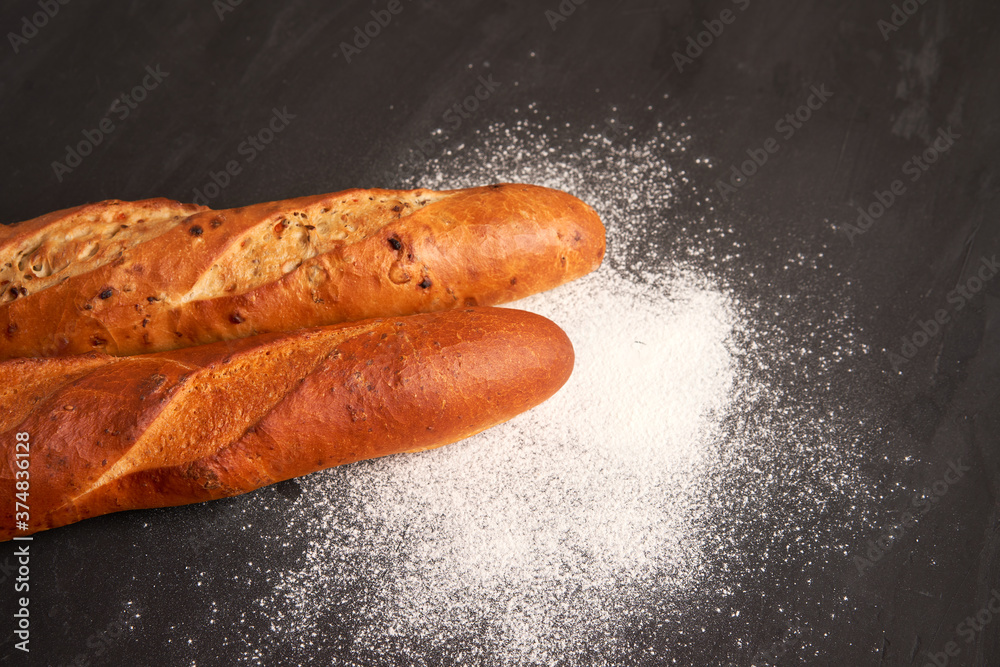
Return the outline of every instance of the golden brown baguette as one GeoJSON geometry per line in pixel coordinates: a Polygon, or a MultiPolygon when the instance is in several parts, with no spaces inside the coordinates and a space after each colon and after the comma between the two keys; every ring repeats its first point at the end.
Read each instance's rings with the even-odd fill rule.
{"type": "Polygon", "coordinates": [[[124,510],[189,504],[244,493],[259,487],[337,465],[395,453],[423,450],[459,440],[506,420],[550,397],[568,378],[573,366],[573,347],[561,329],[544,317],[511,309],[473,308],[462,310],[360,322],[224,342],[165,353],[120,358],[96,353],[57,359],[18,359],[0,363],[4,383],[0,395],[0,440],[4,454],[0,472],[0,541],[96,516],[124,510]],[[16,530],[14,510],[18,466],[15,445],[18,433],[28,433],[29,451],[29,530],[16,530]]]}
{"type": "MultiPolygon", "coordinates": [[[[95,351],[118,356],[161,351],[259,334],[365,319],[513,301],[582,276],[599,266],[605,250],[605,230],[594,210],[568,193],[536,186],[507,184],[452,191],[354,190],[220,211],[204,210],[150,238],[119,248],[83,266],[65,269],[65,278],[54,284],[24,281],[16,287],[25,291],[0,307],[0,360],[30,356],[57,356],[95,351]]],[[[46,225],[26,223],[36,236],[45,236],[46,225]]],[[[12,259],[0,248],[0,265],[12,259]]]]}

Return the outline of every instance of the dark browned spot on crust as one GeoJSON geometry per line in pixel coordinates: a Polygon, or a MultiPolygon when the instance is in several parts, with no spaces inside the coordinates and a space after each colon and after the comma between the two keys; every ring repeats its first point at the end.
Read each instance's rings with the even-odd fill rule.
{"type": "Polygon", "coordinates": [[[11,294],[12,298],[16,299],[19,295],[18,291],[16,287],[12,287],[8,289],[10,294],[11,294]]]}
{"type": "Polygon", "coordinates": [[[510,281],[510,285],[516,285],[518,281],[516,277],[512,277],[510,281]]]}
{"type": "Polygon", "coordinates": [[[229,316],[230,321],[235,324],[239,324],[245,321],[242,316],[239,312],[235,312],[229,316]]]}
{"type": "Polygon", "coordinates": [[[146,298],[148,303],[152,303],[160,300],[156,297],[154,296],[150,296],[146,298]]]}
{"type": "Polygon", "coordinates": [[[388,242],[393,249],[397,251],[401,250],[403,246],[401,242],[398,238],[394,237],[389,237],[388,242]]]}
{"type": "Polygon", "coordinates": [[[144,318],[142,321],[141,325],[145,328],[149,321],[149,319],[148,318],[144,318]]]}
{"type": "Polygon", "coordinates": [[[393,206],[392,209],[393,212],[397,212],[398,213],[402,211],[402,207],[401,206],[397,204],[398,205],[393,206]]]}
{"type": "Polygon", "coordinates": [[[8,338],[12,337],[18,330],[18,327],[16,323],[9,323],[6,329],[6,334],[8,338]]]}
{"type": "Polygon", "coordinates": [[[432,281],[431,283],[430,279],[425,277],[417,286],[423,289],[426,289],[432,286],[432,281]]]}
{"type": "Polygon", "coordinates": [[[84,304],[82,308],[85,310],[92,310],[92,305],[88,303],[86,304],[84,304]]]}
{"type": "Polygon", "coordinates": [[[489,187],[492,189],[502,189],[502,184],[491,184],[489,187]]]}
{"type": "Polygon", "coordinates": [[[309,224],[305,225],[304,224],[304,228],[308,230],[314,230],[317,228],[313,225],[307,225],[309,224]]]}
{"type": "Polygon", "coordinates": [[[203,235],[203,228],[198,225],[194,225],[189,229],[189,233],[193,236],[197,237],[203,235]]]}
{"type": "Polygon", "coordinates": [[[576,231],[573,241],[577,242],[581,241],[583,237],[580,231],[576,231]]]}
{"type": "Polygon", "coordinates": [[[22,296],[26,296],[28,293],[26,288],[22,286],[21,285],[18,289],[19,294],[22,296]]]}
{"type": "Polygon", "coordinates": [[[97,336],[93,336],[91,340],[92,346],[97,347],[106,345],[107,340],[97,336]]]}
{"type": "Polygon", "coordinates": [[[165,375],[159,373],[155,373],[143,381],[139,387],[139,395],[143,400],[149,394],[157,390],[167,379],[165,375]]]}
{"type": "Polygon", "coordinates": [[[223,224],[222,218],[216,217],[210,221],[210,225],[213,229],[217,228],[223,224]]]}
{"type": "Polygon", "coordinates": [[[99,297],[103,300],[110,298],[113,294],[113,288],[108,287],[100,292],[99,297]]]}

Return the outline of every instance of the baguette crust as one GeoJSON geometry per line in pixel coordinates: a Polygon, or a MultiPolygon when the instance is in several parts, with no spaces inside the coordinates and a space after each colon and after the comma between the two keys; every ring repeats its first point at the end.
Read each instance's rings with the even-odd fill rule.
{"type": "MultiPolygon", "coordinates": [[[[574,350],[564,333],[548,319],[524,311],[472,307],[463,310],[361,322],[250,338],[157,354],[120,358],[96,353],[64,359],[18,359],[0,363],[8,388],[0,397],[0,438],[4,454],[0,469],[0,497],[14,498],[16,477],[15,434],[26,431],[30,437],[30,530],[26,534],[117,511],[187,504],[240,494],[266,485],[333,466],[395,453],[417,451],[448,444],[507,420],[547,399],[570,377],[574,350]]],[[[0,509],[0,541],[14,536],[13,502],[0,509]]]]}
{"type": "Polygon", "coordinates": [[[192,214],[209,209],[193,204],[184,204],[161,198],[131,202],[109,200],[53,212],[28,221],[0,227],[0,304],[4,304],[51,287],[70,277],[96,269],[118,258],[125,250],[158,237],[192,214]]]}
{"type": "Polygon", "coordinates": [[[71,275],[57,284],[0,306],[0,360],[28,356],[58,356],[96,351],[117,356],[163,351],[260,334],[379,317],[509,302],[578,278],[599,266],[606,248],[604,227],[592,209],[567,193],[535,186],[507,184],[452,191],[355,190],[221,211],[203,210],[155,237],[122,250],[113,260],[71,275]]]}

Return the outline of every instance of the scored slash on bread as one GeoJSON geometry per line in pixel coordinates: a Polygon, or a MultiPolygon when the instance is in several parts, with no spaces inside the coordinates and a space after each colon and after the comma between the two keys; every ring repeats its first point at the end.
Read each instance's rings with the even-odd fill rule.
{"type": "Polygon", "coordinates": [[[165,233],[191,215],[207,208],[192,204],[184,204],[161,198],[132,202],[108,200],[53,212],[31,220],[11,225],[0,225],[0,304],[4,304],[51,287],[68,278],[100,267],[119,257],[122,252],[140,243],[149,241],[165,233]]]}
{"type": "Polygon", "coordinates": [[[583,276],[599,266],[605,250],[605,230],[594,210],[565,192],[529,185],[501,184],[462,190],[353,190],[219,211],[162,200],[100,203],[51,214],[0,231],[0,283],[6,296],[0,303],[0,360],[33,356],[60,356],[94,351],[117,356],[156,352],[254,335],[363,319],[509,302],[583,276]]]}
{"type": "MultiPolygon", "coordinates": [[[[563,385],[573,369],[573,348],[562,329],[543,317],[522,311],[496,308],[473,308],[270,334],[151,355],[116,357],[96,353],[57,359],[15,359],[0,363],[0,434],[5,461],[0,466],[0,498],[15,497],[15,434],[30,433],[31,528],[22,535],[117,511],[188,504],[235,495],[332,466],[385,455],[434,448],[478,433],[544,401],[563,385]]],[[[0,504],[0,541],[14,536],[14,502],[0,504]]]]}

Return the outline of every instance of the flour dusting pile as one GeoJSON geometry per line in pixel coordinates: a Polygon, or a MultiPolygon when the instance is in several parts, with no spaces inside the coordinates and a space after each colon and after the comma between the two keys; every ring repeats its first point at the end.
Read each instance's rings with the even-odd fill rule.
{"type": "Polygon", "coordinates": [[[506,662],[543,661],[585,649],[653,597],[683,593],[703,566],[697,534],[703,511],[698,480],[713,463],[718,420],[733,382],[733,367],[727,343],[733,323],[727,298],[691,277],[668,292],[636,286],[604,269],[573,284],[517,304],[559,322],[575,344],[578,364],[567,386],[539,408],[462,443],[420,455],[385,458],[303,481],[302,507],[322,510],[325,525],[308,524],[312,539],[303,570],[288,574],[283,587],[294,606],[293,623],[320,629],[325,599],[343,597],[338,591],[364,589],[344,601],[367,610],[356,631],[368,654],[380,646],[386,656],[400,654],[409,645],[438,641],[439,636],[474,633],[483,649],[494,655],[502,647],[506,662]],[[340,510],[346,501],[357,514],[340,510]]]}
{"type": "Polygon", "coordinates": [[[668,634],[693,622],[742,624],[739,606],[768,565],[769,544],[781,542],[785,559],[824,559],[838,544],[811,528],[831,505],[857,495],[851,448],[829,436],[836,415],[826,407],[821,415],[813,367],[825,372],[850,357],[855,344],[833,313],[824,338],[811,348],[791,344],[787,315],[766,299],[742,295],[728,282],[734,273],[748,273],[736,235],[690,187],[682,164],[703,164],[684,155],[689,137],[663,131],[641,140],[539,125],[528,117],[509,126],[498,123],[422,165],[410,187],[455,188],[498,182],[527,182],[566,190],[594,205],[608,229],[608,257],[602,269],[573,283],[510,305],[547,316],[565,329],[576,349],[575,371],[566,386],[544,405],[464,442],[433,451],[363,462],[303,478],[288,530],[307,546],[295,566],[275,574],[272,594],[259,603],[281,645],[307,663],[332,645],[345,664],[496,665],[661,664],[677,646],[655,648],[640,632],[668,634]],[[687,216],[671,210],[683,197],[687,216]]]}

